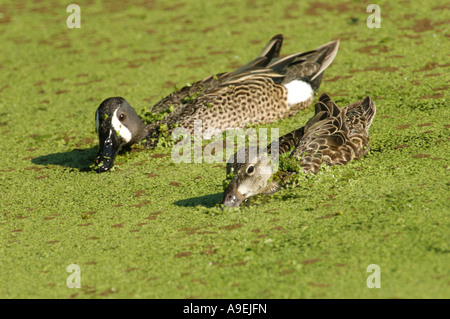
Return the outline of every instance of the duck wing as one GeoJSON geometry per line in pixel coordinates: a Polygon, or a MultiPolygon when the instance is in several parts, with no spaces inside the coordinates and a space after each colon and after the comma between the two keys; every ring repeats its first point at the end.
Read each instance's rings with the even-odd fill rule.
{"type": "MultiPolygon", "coordinates": [[[[278,35],[273,38],[260,55],[253,61],[235,71],[223,74],[211,83],[211,77],[204,80],[203,90],[176,112],[167,119],[168,122],[175,122],[184,121],[184,118],[192,116],[200,110],[205,110],[205,105],[210,105],[216,107],[222,107],[226,106],[231,109],[232,104],[248,105],[252,104],[255,110],[242,115],[245,117],[252,116],[256,118],[271,105],[273,109],[270,115],[270,121],[279,118],[283,118],[296,113],[301,107],[302,102],[296,106],[289,106],[282,109],[278,107],[274,108],[273,105],[281,105],[289,93],[284,85],[296,80],[302,81],[313,90],[319,86],[322,72],[330,65],[336,55],[339,44],[338,40],[325,44],[311,51],[298,53],[282,58],[278,58],[282,38],[278,35]],[[258,111],[254,105],[261,105],[258,111]],[[274,114],[276,108],[278,113],[274,114]]],[[[241,123],[252,122],[247,119],[235,118],[234,123],[241,123]]],[[[305,100],[303,104],[310,104],[309,100],[305,100]]],[[[207,114],[203,114],[201,118],[206,118],[207,114]]],[[[260,120],[264,122],[262,115],[260,120]]]]}
{"type": "Polygon", "coordinates": [[[170,108],[174,109],[181,108],[189,101],[204,93],[213,92],[224,82],[229,79],[256,68],[264,68],[275,58],[279,56],[283,41],[283,36],[279,34],[273,37],[258,56],[253,60],[243,66],[232,72],[226,72],[206,77],[206,78],[188,85],[172,93],[153,106],[150,111],[151,113],[158,114],[170,108]]]}
{"type": "Polygon", "coordinates": [[[298,158],[300,166],[306,171],[317,173],[322,163],[326,162],[330,165],[340,165],[345,164],[355,157],[355,150],[356,146],[351,141],[348,136],[349,131],[345,121],[346,109],[340,109],[325,93],[316,104],[316,115],[308,121],[304,129],[304,134],[299,143],[291,154],[298,158]]]}

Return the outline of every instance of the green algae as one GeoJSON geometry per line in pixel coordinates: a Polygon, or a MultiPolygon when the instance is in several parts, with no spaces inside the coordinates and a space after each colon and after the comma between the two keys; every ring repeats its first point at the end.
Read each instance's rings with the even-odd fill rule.
{"type": "MultiPolygon", "coordinates": [[[[0,5],[0,37],[3,49],[0,58],[0,196],[0,297],[9,298],[449,298],[449,235],[448,167],[449,142],[448,73],[449,32],[446,18],[449,8],[445,1],[398,2],[377,1],[381,8],[381,29],[367,28],[366,2],[277,1],[232,1],[218,7],[217,1],[149,2],[146,7],[115,1],[77,3],[82,9],[82,29],[66,28],[66,6],[58,4],[3,1],[0,5]],[[90,171],[97,147],[94,116],[97,106],[108,96],[123,96],[137,109],[146,109],[173,91],[173,87],[241,66],[256,56],[273,35],[284,33],[283,54],[312,49],[335,38],[342,39],[338,55],[326,72],[318,94],[326,92],[341,107],[370,95],[378,109],[371,130],[371,149],[365,158],[341,167],[325,167],[316,175],[299,176],[294,184],[271,196],[259,197],[236,210],[223,210],[216,205],[222,199],[225,164],[172,163],[169,146],[149,151],[136,148],[117,156],[115,171],[99,175],[90,171]],[[368,264],[381,265],[381,289],[368,289],[366,284],[368,264]],[[66,284],[69,264],[81,266],[81,289],[69,289],[66,284]]],[[[314,112],[312,107],[291,118],[258,127],[280,128],[280,136],[304,125],[314,112]]]]}

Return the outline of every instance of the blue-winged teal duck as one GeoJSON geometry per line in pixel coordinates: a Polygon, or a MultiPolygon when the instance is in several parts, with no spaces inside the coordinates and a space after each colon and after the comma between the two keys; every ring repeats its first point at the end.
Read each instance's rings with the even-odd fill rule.
{"type": "Polygon", "coordinates": [[[151,108],[151,113],[162,117],[152,124],[145,124],[125,99],[120,97],[108,98],[101,103],[96,112],[96,128],[99,138],[99,150],[96,158],[97,172],[108,171],[113,165],[116,154],[122,148],[145,140],[145,146],[152,147],[156,145],[162,128],[169,131],[176,126],[193,132],[194,121],[202,120],[202,130],[207,138],[216,133],[222,132],[229,128],[245,127],[251,124],[265,123],[291,116],[310,105],[314,99],[314,94],[320,85],[324,70],[334,61],[339,45],[339,40],[330,42],[310,51],[293,54],[280,59],[279,55],[283,39],[282,35],[276,35],[269,42],[257,58],[234,71],[215,75],[186,86],[163,99],[151,108]]]}
{"type": "Polygon", "coordinates": [[[228,181],[222,204],[232,207],[238,206],[245,200],[253,195],[273,193],[280,189],[280,183],[289,172],[273,171],[273,159],[278,159],[277,154],[286,154],[288,159],[294,159],[296,164],[304,172],[317,173],[322,163],[330,165],[343,165],[354,159],[360,159],[366,155],[369,149],[370,143],[369,129],[376,112],[375,104],[369,97],[340,109],[327,95],[323,94],[315,105],[315,114],[304,126],[285,135],[269,145],[266,152],[259,154],[250,151],[250,147],[243,147],[227,161],[227,175],[228,181]],[[272,180],[276,173],[282,176],[277,182],[272,180]],[[278,148],[279,152],[275,153],[274,147],[278,148]],[[236,160],[241,155],[241,163],[236,160]]]}

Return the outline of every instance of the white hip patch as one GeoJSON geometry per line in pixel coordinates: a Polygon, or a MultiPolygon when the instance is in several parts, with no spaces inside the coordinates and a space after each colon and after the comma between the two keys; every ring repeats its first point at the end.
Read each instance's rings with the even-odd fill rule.
{"type": "Polygon", "coordinates": [[[313,97],[314,92],[310,84],[307,83],[299,80],[294,80],[284,85],[287,90],[288,94],[287,95],[287,102],[289,106],[297,104],[306,101],[310,98],[313,97]]]}
{"type": "Polygon", "coordinates": [[[128,143],[131,140],[132,136],[132,135],[128,128],[121,123],[117,116],[117,109],[114,113],[114,114],[111,121],[113,127],[116,133],[117,134],[125,141],[128,143]]]}

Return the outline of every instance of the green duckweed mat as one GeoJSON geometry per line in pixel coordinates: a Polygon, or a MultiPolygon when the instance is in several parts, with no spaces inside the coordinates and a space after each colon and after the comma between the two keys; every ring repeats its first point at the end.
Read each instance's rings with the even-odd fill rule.
{"type": "MultiPolygon", "coordinates": [[[[381,9],[381,28],[368,28],[367,1],[160,1],[76,1],[81,9],[81,28],[67,28],[69,14],[61,1],[2,1],[0,5],[0,259],[0,298],[450,298],[449,255],[449,80],[449,1],[374,1],[381,9]],[[286,189],[270,197],[257,198],[250,206],[224,212],[215,205],[221,200],[225,167],[223,163],[173,164],[168,147],[142,151],[138,149],[118,156],[116,170],[101,175],[88,170],[97,150],[94,113],[101,101],[110,96],[124,96],[140,113],[173,91],[174,87],[241,66],[257,55],[273,35],[281,33],[285,36],[282,55],[309,50],[339,37],[341,45],[334,63],[326,70],[319,94],[328,93],[341,107],[370,95],[379,110],[370,129],[372,145],[367,158],[341,167],[326,168],[294,188],[286,189]],[[378,264],[382,288],[367,288],[368,265],[378,264]],[[69,264],[78,264],[82,288],[68,288],[69,264]]],[[[279,128],[280,135],[302,126],[313,114],[312,107],[291,118],[262,127],[279,128]]]]}

